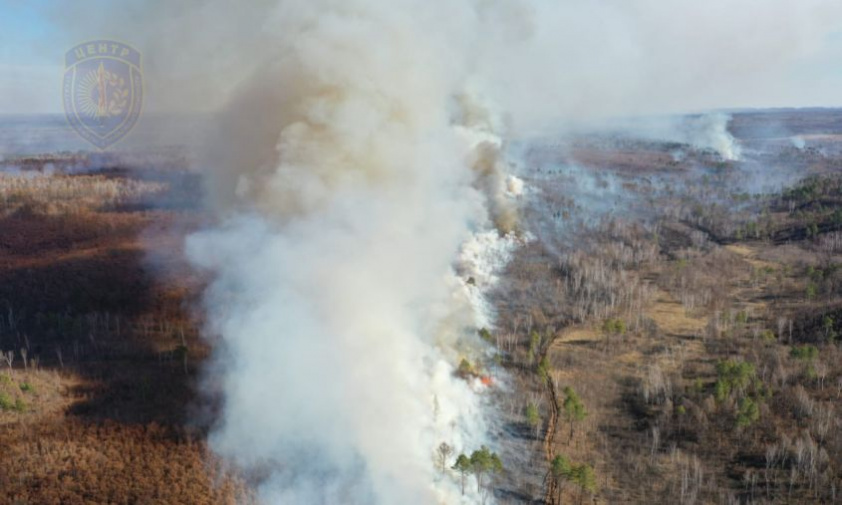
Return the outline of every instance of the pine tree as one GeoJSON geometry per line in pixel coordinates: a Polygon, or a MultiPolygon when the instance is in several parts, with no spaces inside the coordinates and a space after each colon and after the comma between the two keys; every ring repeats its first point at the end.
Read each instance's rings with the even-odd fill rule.
{"type": "Polygon", "coordinates": [[[460,473],[461,479],[461,492],[464,497],[465,491],[465,483],[467,474],[471,472],[472,468],[471,461],[465,454],[460,454],[452,468],[460,473]]]}
{"type": "Polygon", "coordinates": [[[583,420],[587,417],[587,410],[579,397],[573,389],[569,386],[564,388],[563,392],[565,397],[562,407],[565,417],[570,423],[570,431],[569,440],[572,440],[574,433],[574,424],[583,420]]]}

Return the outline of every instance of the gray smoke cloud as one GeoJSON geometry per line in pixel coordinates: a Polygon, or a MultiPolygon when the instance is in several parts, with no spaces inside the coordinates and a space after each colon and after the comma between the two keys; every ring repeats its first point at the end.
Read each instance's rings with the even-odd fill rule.
{"type": "MultiPolygon", "coordinates": [[[[464,19],[457,11],[471,10],[472,26],[466,26],[455,41],[455,53],[470,60],[462,70],[472,73],[474,89],[494,99],[519,128],[553,127],[619,116],[666,114],[726,107],[794,105],[815,105],[817,83],[791,83],[794,66],[822,52],[829,43],[829,36],[842,30],[842,4],[833,0],[711,0],[638,0],[632,3],[613,0],[472,0],[455,3],[430,5],[429,12],[453,10],[455,19],[464,19]]],[[[133,43],[144,56],[149,111],[217,110],[235,88],[279,52],[279,40],[289,35],[278,32],[276,18],[296,4],[277,0],[255,0],[235,6],[216,0],[165,1],[157,0],[126,0],[118,6],[107,0],[82,0],[69,4],[50,5],[46,12],[63,31],[41,49],[61,59],[61,50],[89,38],[111,37],[133,43]]],[[[430,26],[431,34],[439,33],[443,26],[430,26]]],[[[374,9],[393,10],[385,2],[374,9]]]]}
{"type": "Polygon", "coordinates": [[[818,53],[831,35],[842,30],[842,4],[824,0],[811,0],[795,3],[788,0],[713,0],[701,3],[690,0],[588,1],[582,0],[518,2],[514,1],[488,2],[485,16],[494,29],[489,30],[475,67],[485,77],[483,91],[494,97],[503,109],[518,112],[511,117],[517,130],[551,129],[582,125],[623,116],[649,116],[747,106],[765,107],[778,105],[786,94],[794,105],[805,105],[812,101],[811,84],[790,85],[797,64],[818,53]]]}

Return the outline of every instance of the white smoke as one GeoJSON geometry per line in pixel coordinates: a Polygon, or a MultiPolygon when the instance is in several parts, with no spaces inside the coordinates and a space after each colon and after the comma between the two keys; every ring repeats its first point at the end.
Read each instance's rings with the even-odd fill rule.
{"type": "Polygon", "coordinates": [[[509,234],[502,236],[495,230],[473,234],[463,245],[459,255],[457,264],[466,295],[472,306],[475,317],[476,326],[489,329],[494,327],[496,312],[486,296],[500,281],[499,276],[509,262],[517,247],[530,237],[519,237],[514,234],[509,234]]]}
{"type": "Polygon", "coordinates": [[[655,140],[675,142],[688,145],[695,149],[712,151],[718,154],[722,159],[730,161],[739,160],[742,153],[742,149],[737,141],[727,128],[732,116],[719,112],[713,112],[705,114],[657,119],[653,118],[648,119],[635,129],[635,133],[640,137],[655,140]]]}
{"type": "MultiPolygon", "coordinates": [[[[420,0],[398,0],[386,7],[380,1],[341,1],[282,3],[275,20],[279,34],[278,55],[250,78],[229,108],[216,139],[222,149],[210,156],[212,206],[220,211],[222,226],[189,237],[187,251],[193,263],[216,274],[206,300],[210,331],[223,339],[215,369],[225,398],[218,429],[211,435],[214,449],[248,467],[268,473],[259,490],[265,503],[386,505],[478,502],[475,490],[462,499],[455,478],[439,478],[432,463],[434,447],[445,441],[464,453],[479,448],[486,434],[480,396],[452,373],[462,354],[479,345],[475,330],[490,317],[475,301],[453,268],[463,244],[486,236],[508,197],[504,163],[499,161],[500,140],[490,122],[475,120],[482,107],[458,98],[466,81],[456,32],[472,25],[471,10],[459,20],[432,14],[420,0]]],[[[491,287],[498,262],[484,267],[481,290],[491,287]]]]}
{"type": "Polygon", "coordinates": [[[560,121],[566,126],[622,117],[666,115],[716,109],[789,105],[803,106],[812,100],[807,86],[797,87],[790,82],[801,77],[797,64],[816,56],[842,26],[842,3],[831,0],[712,0],[701,2],[690,0],[536,0],[528,2],[502,0],[486,2],[482,15],[493,28],[489,30],[475,67],[486,77],[479,88],[512,113],[513,126],[519,130],[558,128],[560,121]]]}
{"type": "MultiPolygon", "coordinates": [[[[731,161],[740,159],[742,149],[739,143],[729,131],[728,126],[731,120],[731,115],[720,112],[708,112],[710,113],[679,116],[658,116],[627,118],[601,122],[594,129],[600,133],[611,133],[620,137],[679,143],[698,150],[714,151],[723,159],[731,161]]],[[[674,157],[680,158],[684,153],[675,152],[674,157]]]]}
{"type": "Polygon", "coordinates": [[[688,143],[699,149],[709,149],[715,151],[725,160],[739,160],[741,155],[741,149],[737,141],[728,130],[728,124],[731,118],[730,116],[722,113],[711,113],[688,119],[685,128],[679,131],[681,141],[688,143]]]}
{"type": "Polygon", "coordinates": [[[279,231],[259,216],[241,217],[229,222],[223,229],[193,236],[188,250],[192,259],[220,273],[209,298],[214,330],[225,339],[220,371],[223,375],[225,402],[222,424],[212,439],[217,450],[251,468],[267,465],[272,474],[261,491],[266,503],[453,503],[444,490],[433,489],[432,448],[444,439],[459,448],[479,441],[485,431],[478,401],[465,384],[453,378],[446,354],[436,346],[457,335],[443,335],[437,323],[449,317],[445,252],[424,248],[425,224],[400,222],[378,209],[348,217],[341,205],[334,210],[299,221],[279,231]]]}

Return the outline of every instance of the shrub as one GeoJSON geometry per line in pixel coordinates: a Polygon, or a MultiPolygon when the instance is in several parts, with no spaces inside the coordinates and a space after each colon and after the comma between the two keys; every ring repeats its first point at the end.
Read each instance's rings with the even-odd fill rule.
{"type": "Polygon", "coordinates": [[[626,325],[622,320],[618,319],[609,319],[604,322],[603,327],[603,331],[608,334],[619,335],[623,335],[626,331],[626,325]]]}
{"type": "Polygon", "coordinates": [[[756,370],[754,365],[746,362],[738,362],[734,360],[727,360],[718,362],[716,367],[718,379],[715,385],[715,396],[717,401],[723,401],[735,392],[741,393],[751,385],[756,379],[756,370]]]}
{"type": "Polygon", "coordinates": [[[0,410],[5,411],[23,412],[27,410],[28,407],[25,402],[21,399],[12,400],[8,394],[4,393],[0,393],[0,410]]]}
{"type": "Polygon", "coordinates": [[[460,377],[465,378],[475,375],[476,373],[474,366],[466,359],[463,358],[458,366],[457,373],[460,377]]]}
{"type": "Polygon", "coordinates": [[[572,479],[571,479],[583,492],[593,493],[596,489],[596,475],[592,466],[585,464],[581,464],[580,465],[576,465],[571,469],[572,479]]]}
{"type": "Polygon", "coordinates": [[[534,403],[529,403],[526,407],[525,414],[527,422],[529,426],[535,428],[540,424],[541,420],[539,412],[537,407],[534,403]]]}
{"type": "Polygon", "coordinates": [[[531,333],[530,339],[529,356],[533,356],[539,352],[541,343],[541,336],[536,330],[531,333]]]}
{"type": "Polygon", "coordinates": [[[741,400],[737,415],[737,423],[738,427],[748,427],[759,419],[760,414],[758,404],[753,400],[746,397],[741,400]]]}
{"type": "Polygon", "coordinates": [[[568,420],[572,422],[575,421],[581,421],[588,415],[585,407],[579,396],[577,394],[572,388],[568,386],[563,389],[565,397],[562,407],[565,415],[568,420]]]}
{"type": "Polygon", "coordinates": [[[491,333],[488,329],[484,328],[483,328],[478,331],[479,336],[484,340],[489,343],[493,343],[494,339],[491,333]]]}
{"type": "Polygon", "coordinates": [[[822,321],[822,327],[825,338],[829,343],[833,343],[837,340],[838,335],[835,329],[835,321],[833,317],[829,316],[825,316],[822,321]]]}
{"type": "Polygon", "coordinates": [[[537,370],[540,380],[545,384],[549,379],[550,366],[548,359],[545,355],[540,361],[537,370]]]}
{"type": "Polygon", "coordinates": [[[806,361],[812,361],[818,357],[818,350],[815,346],[811,345],[805,345],[801,346],[796,346],[792,348],[790,352],[790,356],[795,359],[806,361]]]}
{"type": "Polygon", "coordinates": [[[571,465],[570,461],[566,457],[562,455],[558,455],[551,461],[551,468],[552,474],[556,477],[560,477],[566,479],[570,478],[571,465]]]}

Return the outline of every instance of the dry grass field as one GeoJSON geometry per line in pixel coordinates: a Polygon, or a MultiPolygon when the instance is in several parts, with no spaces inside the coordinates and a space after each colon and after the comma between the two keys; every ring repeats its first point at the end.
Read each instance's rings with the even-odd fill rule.
{"type": "Polygon", "coordinates": [[[171,231],[198,222],[198,210],[185,203],[198,201],[197,176],[177,167],[158,172],[107,167],[86,173],[47,173],[39,169],[48,163],[61,167],[61,161],[39,158],[14,161],[25,170],[0,174],[0,348],[6,356],[0,365],[0,503],[17,504],[163,503],[172,504],[246,503],[253,498],[244,480],[210,453],[205,443],[205,430],[194,410],[199,366],[210,350],[198,336],[196,318],[192,309],[202,283],[182,261],[181,234],[171,231]]]}

